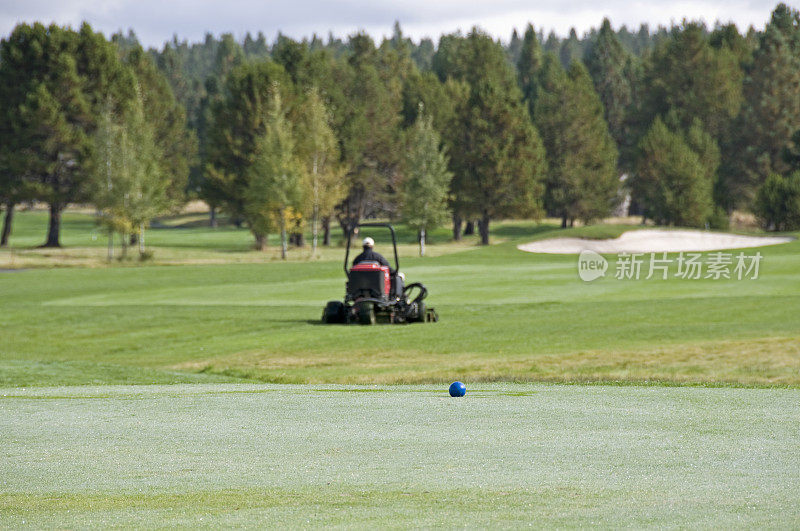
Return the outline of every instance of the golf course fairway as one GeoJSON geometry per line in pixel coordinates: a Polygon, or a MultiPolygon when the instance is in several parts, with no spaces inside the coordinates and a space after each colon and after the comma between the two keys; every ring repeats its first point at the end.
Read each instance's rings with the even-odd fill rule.
{"type": "MultiPolygon", "coordinates": [[[[440,323],[364,326],[320,325],[323,304],[343,297],[342,248],[326,248],[319,259],[297,256],[283,264],[247,250],[246,234],[233,231],[211,235],[229,248],[203,248],[206,233],[192,228],[152,230],[156,262],[103,264],[101,246],[53,251],[11,248],[0,253],[10,266],[23,259],[30,268],[0,270],[0,528],[167,527],[576,527],[798,527],[800,516],[800,241],[741,251],[762,254],[758,278],[677,278],[674,265],[667,278],[617,279],[613,254],[605,276],[586,283],[578,276],[578,256],[521,252],[517,245],[552,236],[614,238],[633,228],[607,225],[560,230],[556,226],[513,222],[494,226],[494,245],[448,244],[446,230],[430,248],[431,257],[415,258],[414,233],[401,230],[401,268],[410,280],[425,283],[440,323]],[[85,267],[41,268],[53,252],[71,256],[85,267]],[[447,387],[456,380],[466,383],[465,397],[450,398],[447,387]]],[[[78,215],[67,218],[67,236],[78,244],[90,228],[78,215]]]]}
{"type": "MultiPolygon", "coordinates": [[[[428,304],[438,309],[440,323],[368,327],[319,324],[324,303],[344,297],[343,249],[330,249],[326,260],[209,265],[148,265],[137,267],[34,269],[0,273],[0,312],[4,318],[0,351],[0,386],[54,386],[79,384],[270,383],[408,384],[492,381],[598,382],[632,384],[767,386],[800,387],[800,241],[741,252],[762,254],[758,278],[676,279],[674,262],[668,279],[646,278],[646,265],[640,280],[615,279],[613,258],[607,276],[585,283],[578,277],[577,256],[526,253],[515,248],[520,243],[555,235],[610,237],[630,229],[625,227],[601,226],[562,230],[548,225],[498,225],[496,235],[506,241],[488,247],[432,245],[438,256],[415,258],[412,246],[399,264],[410,282],[422,282],[429,288],[428,304]]],[[[153,240],[170,237],[154,230],[153,240]]],[[[378,240],[379,250],[390,245],[378,240]]]]}
{"type": "Polygon", "coordinates": [[[216,385],[70,387],[0,390],[0,436],[3,456],[0,465],[0,527],[220,526],[491,527],[513,526],[696,527],[796,527],[800,521],[800,400],[795,390],[670,387],[571,386],[539,384],[491,384],[470,386],[464,398],[450,398],[444,386],[216,385]]]}

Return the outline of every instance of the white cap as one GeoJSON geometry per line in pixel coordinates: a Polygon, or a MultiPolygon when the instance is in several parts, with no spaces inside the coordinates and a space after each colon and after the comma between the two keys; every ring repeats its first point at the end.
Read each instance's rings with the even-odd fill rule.
{"type": "Polygon", "coordinates": [[[369,247],[373,247],[374,245],[374,240],[370,237],[365,237],[363,241],[363,246],[369,247]]]}

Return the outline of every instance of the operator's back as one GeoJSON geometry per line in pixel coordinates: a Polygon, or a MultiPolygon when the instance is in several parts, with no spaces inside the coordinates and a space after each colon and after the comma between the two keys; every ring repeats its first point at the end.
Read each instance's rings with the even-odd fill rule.
{"type": "Polygon", "coordinates": [[[389,262],[381,254],[374,251],[374,240],[368,236],[363,242],[363,251],[353,259],[353,266],[363,262],[375,262],[383,266],[390,267],[389,262]]]}

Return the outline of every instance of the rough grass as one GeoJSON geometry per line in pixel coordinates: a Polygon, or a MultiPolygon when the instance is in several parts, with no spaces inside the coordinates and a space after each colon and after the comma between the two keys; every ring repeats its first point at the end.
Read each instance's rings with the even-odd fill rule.
{"type": "Polygon", "coordinates": [[[709,342],[694,344],[681,344],[650,350],[617,351],[605,350],[543,355],[535,357],[512,355],[499,359],[467,353],[450,359],[421,352],[403,352],[403,366],[399,366],[395,354],[390,352],[374,353],[363,356],[311,356],[300,354],[282,357],[264,356],[260,352],[243,353],[211,360],[185,362],[174,366],[174,370],[247,379],[321,383],[328,381],[339,383],[377,384],[442,382],[447,379],[444,375],[476,381],[539,381],[569,383],[608,382],[636,384],[666,384],[738,386],[797,386],[800,372],[800,337],[791,338],[709,342]]]}
{"type": "Polygon", "coordinates": [[[796,390],[784,390],[525,385],[469,385],[465,399],[447,398],[446,387],[248,386],[219,384],[198,386],[62,387],[47,389],[0,389],[0,432],[3,442],[0,476],[0,528],[168,527],[521,527],[747,527],[794,528],[800,521],[800,437],[796,390]]]}

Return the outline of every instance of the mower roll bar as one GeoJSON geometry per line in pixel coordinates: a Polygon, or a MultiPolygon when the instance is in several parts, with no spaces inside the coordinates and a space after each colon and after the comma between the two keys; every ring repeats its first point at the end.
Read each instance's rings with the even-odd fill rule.
{"type": "Polygon", "coordinates": [[[395,271],[399,271],[399,259],[397,250],[395,230],[391,224],[383,223],[359,223],[350,228],[348,232],[346,246],[346,253],[344,263],[344,271],[349,281],[350,274],[348,269],[349,255],[352,237],[353,233],[360,227],[380,227],[387,228],[391,231],[394,254],[395,271]]]}

